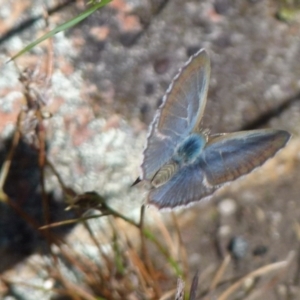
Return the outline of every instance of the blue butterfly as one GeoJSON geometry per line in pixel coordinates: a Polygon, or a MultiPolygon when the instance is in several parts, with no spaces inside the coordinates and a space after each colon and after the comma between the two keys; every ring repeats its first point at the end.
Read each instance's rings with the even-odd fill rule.
{"type": "Polygon", "coordinates": [[[288,142],[290,135],[287,131],[268,129],[229,133],[225,133],[209,135],[208,130],[203,130],[200,126],[206,104],[210,73],[210,61],[206,51],[202,49],[195,54],[187,61],[174,78],[167,91],[150,127],[141,167],[142,173],[138,181],[145,180],[151,183],[151,187],[148,197],[148,202],[155,205],[159,208],[172,208],[185,205],[202,199],[210,195],[224,184],[252,171],[271,157],[288,142]]]}

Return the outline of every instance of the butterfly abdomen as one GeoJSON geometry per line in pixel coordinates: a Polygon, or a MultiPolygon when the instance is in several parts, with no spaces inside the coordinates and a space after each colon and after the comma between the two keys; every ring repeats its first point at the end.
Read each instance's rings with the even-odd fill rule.
{"type": "Polygon", "coordinates": [[[156,174],[153,178],[151,182],[152,185],[157,188],[158,187],[164,184],[168,181],[169,181],[172,176],[178,171],[179,167],[178,163],[174,161],[171,161],[163,166],[156,174]]]}

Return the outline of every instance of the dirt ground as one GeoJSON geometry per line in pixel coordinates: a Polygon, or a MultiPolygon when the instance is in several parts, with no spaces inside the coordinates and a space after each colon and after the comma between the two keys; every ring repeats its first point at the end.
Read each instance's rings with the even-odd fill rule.
{"type": "MultiPolygon", "coordinates": [[[[226,299],[219,297],[232,282],[264,266],[272,266],[255,279],[255,293],[247,294],[254,283],[249,278],[242,291],[227,299],[300,299],[300,55],[300,7],[297,1],[253,0],[244,1],[224,0],[207,1],[187,0],[113,0],[110,4],[67,32],[57,34],[50,45],[45,43],[16,60],[18,69],[33,68],[34,89],[44,100],[46,111],[53,115],[45,123],[48,155],[66,184],[76,192],[97,191],[117,210],[137,220],[147,190],[142,185],[135,188],[129,188],[138,175],[148,126],[170,81],[180,66],[201,47],[207,49],[211,59],[212,71],[207,104],[203,125],[213,133],[265,128],[287,129],[293,136],[287,146],[261,168],[223,188],[213,195],[210,201],[199,203],[176,212],[183,243],[186,249],[190,278],[198,269],[199,275],[198,299],[205,299],[201,296],[210,284],[213,272],[232,255],[222,274],[223,285],[206,299],[226,299]],[[52,59],[51,87],[46,86],[44,63],[52,59]],[[273,264],[282,262],[277,268],[273,264]]],[[[4,64],[7,59],[47,30],[44,19],[45,1],[0,1],[0,61],[1,65],[0,88],[0,127],[2,143],[0,157],[3,165],[8,148],[5,141],[9,141],[20,109],[24,105],[23,86],[18,82],[19,73],[14,63],[4,64]]],[[[0,270],[3,275],[19,268],[24,258],[46,246],[43,239],[20,221],[5,205],[1,202],[0,223],[0,270]]],[[[28,213],[40,220],[42,213],[36,168],[37,154],[23,146],[6,188],[10,196],[26,208],[28,213]]],[[[45,2],[48,10],[50,28],[75,16],[84,9],[83,1],[66,1],[50,0],[45,2]]],[[[54,221],[71,218],[73,213],[62,212],[62,192],[50,171],[47,180],[47,191],[54,201],[51,210],[54,221]]],[[[56,232],[74,242],[80,237],[75,228],[69,227],[56,232]]],[[[153,226],[152,214],[158,214],[153,208],[146,208],[146,217],[153,226]]],[[[170,212],[159,212],[161,219],[170,220],[170,212]]],[[[166,221],[171,232],[175,231],[173,221],[166,221]]],[[[37,295],[31,294],[22,299],[39,299],[37,295]]],[[[30,141],[30,125],[24,136],[30,141]]]]}

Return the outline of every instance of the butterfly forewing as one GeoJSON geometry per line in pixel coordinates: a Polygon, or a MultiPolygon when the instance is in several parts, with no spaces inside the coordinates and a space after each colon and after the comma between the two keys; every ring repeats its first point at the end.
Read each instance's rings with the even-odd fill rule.
{"type": "Polygon", "coordinates": [[[210,64],[208,56],[206,52],[202,50],[193,56],[191,58],[182,69],[180,73],[174,78],[173,84],[168,92],[166,101],[161,113],[158,125],[159,131],[164,134],[168,135],[170,131],[171,136],[176,135],[174,136],[186,137],[198,124],[202,118],[204,111],[207,97],[207,93],[210,74],[210,64]]]}
{"type": "Polygon", "coordinates": [[[142,179],[150,180],[161,167],[170,160],[177,145],[184,140],[185,137],[197,127],[202,118],[205,107],[210,73],[210,62],[207,53],[203,50],[201,50],[194,55],[189,60],[174,78],[165,95],[161,106],[158,111],[150,128],[142,166],[142,179]]]}
{"type": "Polygon", "coordinates": [[[225,134],[224,135],[212,136],[200,157],[201,167],[206,177],[208,183],[212,185],[220,185],[224,183],[235,179],[250,172],[257,167],[262,165],[267,160],[275,155],[277,151],[283,147],[289,139],[290,135],[288,132],[279,130],[265,129],[267,130],[258,130],[225,134]]]}

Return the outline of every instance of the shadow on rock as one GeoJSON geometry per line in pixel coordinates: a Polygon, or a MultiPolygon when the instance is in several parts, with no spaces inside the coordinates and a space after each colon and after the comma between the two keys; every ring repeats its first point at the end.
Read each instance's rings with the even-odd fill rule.
{"type": "MultiPolygon", "coordinates": [[[[12,202],[12,206],[0,201],[0,254],[1,258],[0,267],[0,273],[10,268],[31,254],[38,251],[44,254],[48,253],[49,238],[47,241],[45,233],[38,230],[39,226],[45,225],[45,216],[40,184],[40,169],[38,163],[39,152],[21,139],[15,150],[10,169],[5,182],[4,191],[12,202]]],[[[57,193],[49,192],[47,196],[50,223],[66,220],[74,217],[73,211],[65,211],[66,206],[61,195],[57,197],[57,193]]],[[[51,229],[51,237],[56,238],[63,238],[75,225],[68,225],[51,229]]],[[[2,142],[0,146],[0,161],[2,166],[6,158],[12,141],[9,139],[2,142]]]]}

